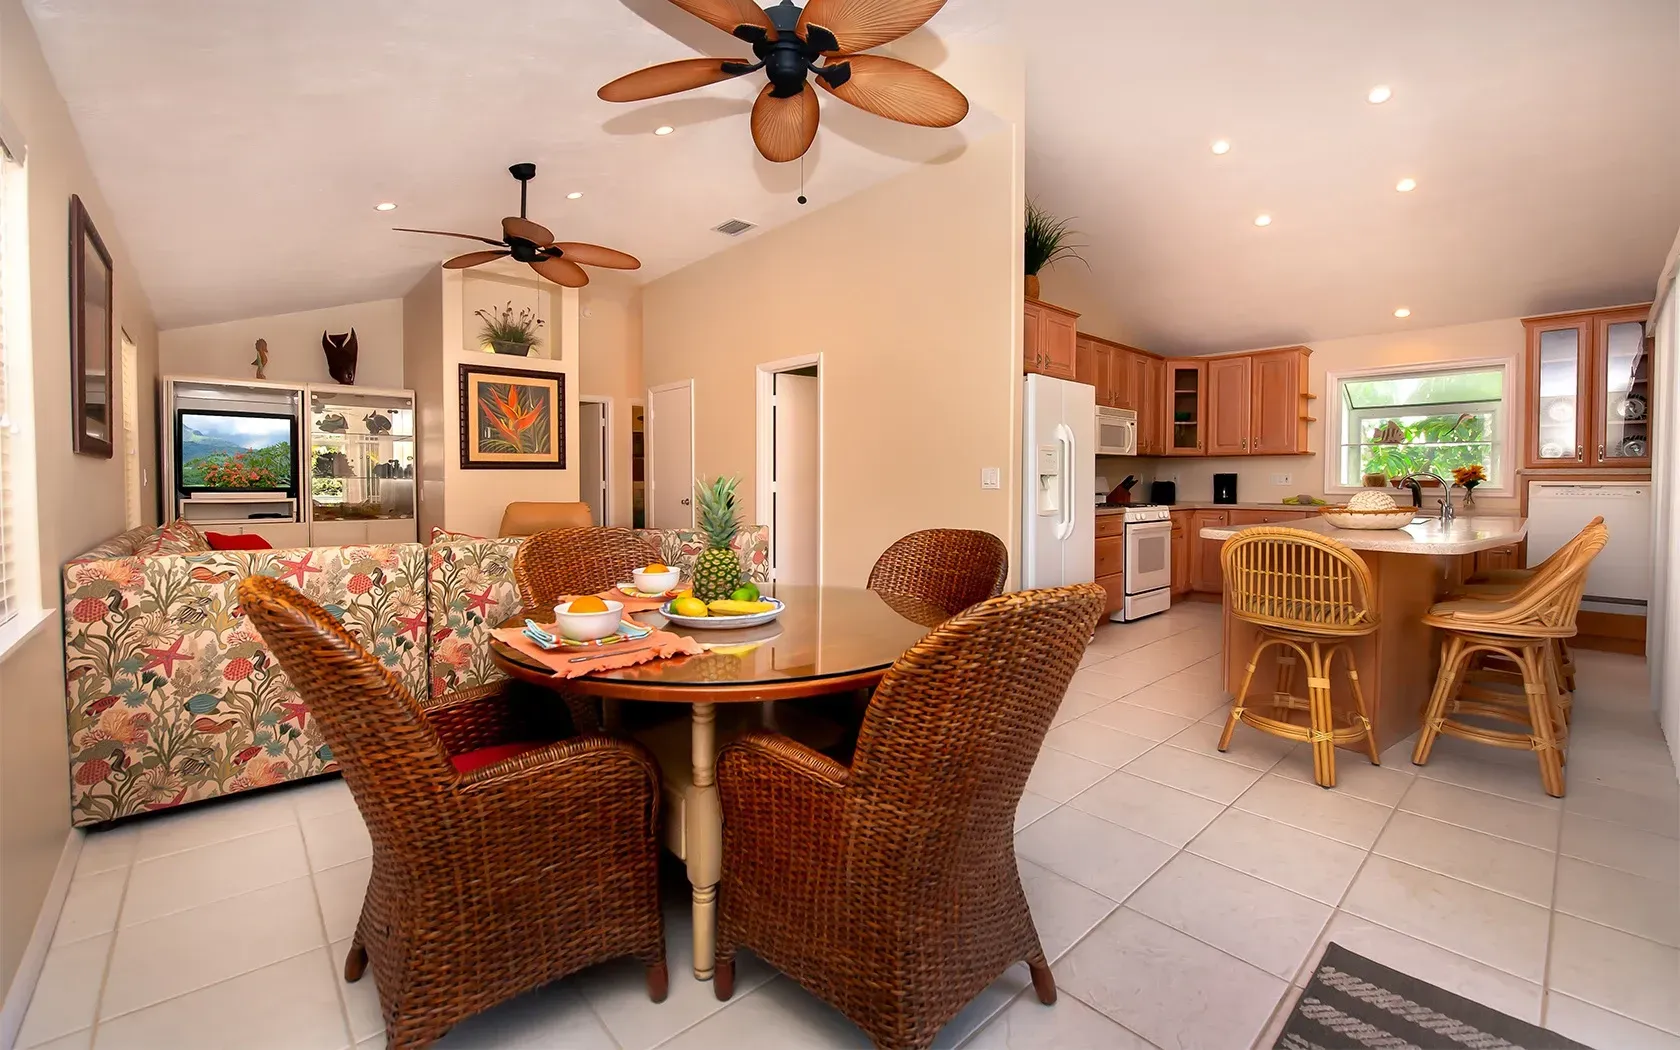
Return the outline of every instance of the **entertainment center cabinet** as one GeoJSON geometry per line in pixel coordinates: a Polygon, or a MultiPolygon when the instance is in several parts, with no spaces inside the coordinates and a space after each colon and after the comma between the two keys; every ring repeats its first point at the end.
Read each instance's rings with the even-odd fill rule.
{"type": "Polygon", "coordinates": [[[202,532],[259,536],[275,548],[399,543],[416,541],[414,396],[412,391],[185,376],[161,379],[161,464],[166,518],[184,517],[202,532]]]}

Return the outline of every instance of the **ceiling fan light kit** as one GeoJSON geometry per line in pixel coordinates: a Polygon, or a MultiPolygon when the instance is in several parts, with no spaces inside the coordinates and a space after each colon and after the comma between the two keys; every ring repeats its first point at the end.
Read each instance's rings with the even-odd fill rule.
{"type": "Polygon", "coordinates": [[[756,60],[708,58],[680,60],[653,66],[616,79],[599,89],[598,96],[608,102],[635,102],[689,90],[763,71],[768,82],[756,98],[751,117],[752,137],[762,156],[773,162],[790,162],[805,155],[815,138],[821,118],[812,84],[863,110],[904,124],[949,128],[964,119],[970,107],[965,95],[936,74],[906,61],[859,53],[892,42],[920,28],[942,8],[947,0],[810,0],[803,8],[788,0],[764,10],[751,0],[670,0],[674,5],[751,45],[756,60]]]}
{"type": "Polygon", "coordinates": [[[530,265],[532,269],[547,280],[565,287],[578,288],[586,286],[590,279],[582,265],[629,270],[640,269],[641,261],[626,253],[585,242],[557,242],[547,228],[527,218],[528,184],[536,175],[536,164],[520,163],[510,166],[509,172],[520,184],[520,215],[503,218],[501,240],[470,234],[396,227],[397,232],[409,232],[479,241],[493,247],[453,257],[442,264],[447,269],[465,269],[505,258],[530,265]]]}

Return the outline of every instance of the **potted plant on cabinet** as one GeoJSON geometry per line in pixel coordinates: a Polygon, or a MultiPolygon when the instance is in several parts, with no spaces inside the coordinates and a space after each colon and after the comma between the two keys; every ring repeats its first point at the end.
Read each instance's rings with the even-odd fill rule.
{"type": "Polygon", "coordinates": [[[494,353],[513,356],[529,356],[531,349],[540,342],[539,335],[543,322],[530,307],[521,308],[516,315],[511,301],[499,310],[480,309],[474,312],[483,322],[479,337],[483,345],[494,353]]]}
{"type": "Polygon", "coordinates": [[[1040,292],[1040,270],[1060,259],[1067,257],[1083,260],[1076,251],[1080,246],[1067,243],[1072,233],[1069,220],[1057,218],[1040,207],[1036,201],[1029,199],[1026,206],[1024,263],[1026,279],[1026,296],[1038,300],[1040,292]]]}

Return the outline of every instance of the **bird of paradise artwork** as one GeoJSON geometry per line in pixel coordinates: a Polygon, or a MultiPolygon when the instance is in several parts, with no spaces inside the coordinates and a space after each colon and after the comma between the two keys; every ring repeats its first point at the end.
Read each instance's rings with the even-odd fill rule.
{"type": "Polygon", "coordinates": [[[467,468],[564,467],[564,374],[485,369],[472,365],[461,365],[461,403],[463,417],[462,466],[467,468]]]}

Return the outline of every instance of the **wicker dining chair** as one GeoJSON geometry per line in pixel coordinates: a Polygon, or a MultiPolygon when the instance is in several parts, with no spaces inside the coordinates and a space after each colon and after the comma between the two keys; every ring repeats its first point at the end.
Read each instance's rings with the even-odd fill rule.
{"type": "Polygon", "coordinates": [[[1026,961],[1040,1001],[1054,1003],[1056,989],[1019,880],[1013,845],[1014,815],[1046,732],[1106,602],[1101,586],[1085,584],[999,596],[950,619],[899,658],[875,691],[849,768],[784,736],[755,732],[723,748],[716,773],[723,815],[723,866],[714,990],[721,1001],[732,996],[736,950],[748,948],[854,1021],[879,1047],[926,1048],[941,1028],[1009,966],[1026,961]]]}
{"type": "Polygon", "coordinates": [[[869,590],[913,597],[944,610],[949,616],[1002,593],[1008,574],[1008,550],[997,537],[984,531],[952,529],[932,529],[915,532],[896,541],[879,557],[866,581],[869,590]]]}
{"type": "Polygon", "coordinates": [[[561,596],[599,593],[631,578],[632,571],[658,561],[660,554],[653,542],[629,529],[612,527],[589,527],[544,531],[531,536],[520,545],[513,560],[513,573],[525,608],[534,610],[551,608],[561,596]]]}
{"type": "Polygon", "coordinates": [[[659,774],[654,757],[631,741],[589,736],[553,741],[553,706],[520,707],[488,686],[422,704],[322,608],[283,582],[259,575],[239,583],[239,602],[305,701],[340,766],[372,840],[372,871],[344,974],[353,983],[372,964],[391,1050],[425,1047],[465,1018],[588,966],[630,956],[646,965],[649,995],[663,1001],[668,983],[657,881],[659,774]]]}
{"type": "Polygon", "coordinates": [[[1557,643],[1576,634],[1576,620],[1589,566],[1608,541],[1608,528],[1601,521],[1588,526],[1562,559],[1553,559],[1516,592],[1499,599],[1461,598],[1435,604],[1423,621],[1443,631],[1441,662],[1412,759],[1415,765],[1426,765],[1437,737],[1443,733],[1482,744],[1536,752],[1543,788],[1552,798],[1565,796],[1564,755],[1568,740],[1568,721],[1556,650],[1557,643]],[[1519,690],[1501,691],[1470,675],[1476,659],[1485,653],[1517,667],[1519,690]],[[1462,720],[1458,715],[1517,724],[1522,731],[1512,732],[1462,720]]]}
{"type": "Polygon", "coordinates": [[[1368,567],[1353,550],[1333,539],[1299,529],[1263,527],[1244,530],[1225,543],[1221,551],[1226,607],[1232,617],[1255,626],[1259,635],[1217,747],[1226,751],[1239,721],[1271,735],[1312,744],[1315,782],[1327,788],[1336,786],[1335,749],[1337,744],[1362,742],[1373,765],[1381,763],[1354,661],[1352,641],[1375,633],[1380,623],[1372,604],[1374,589],[1368,567]],[[1272,648],[1279,649],[1276,688],[1269,697],[1249,699],[1261,654],[1272,648]],[[1337,654],[1344,658],[1353,706],[1338,727],[1333,706],[1331,675],[1337,654]],[[1305,669],[1307,697],[1293,694],[1297,656],[1305,669]],[[1298,710],[1307,712],[1305,726],[1291,718],[1298,710]]]}

